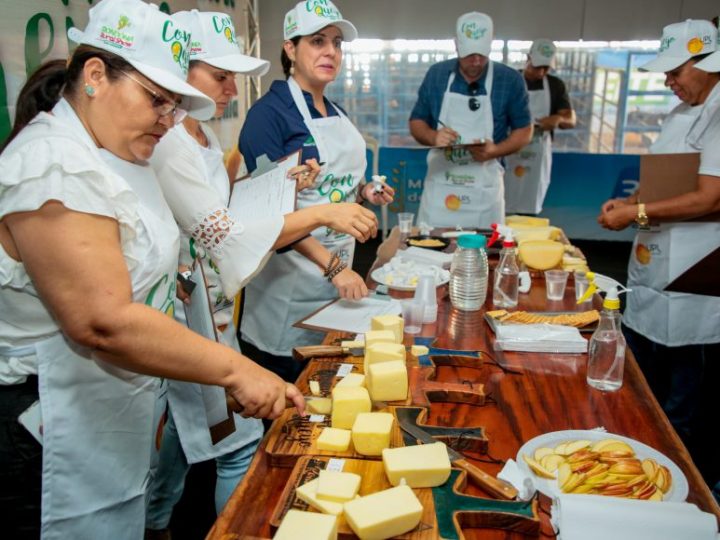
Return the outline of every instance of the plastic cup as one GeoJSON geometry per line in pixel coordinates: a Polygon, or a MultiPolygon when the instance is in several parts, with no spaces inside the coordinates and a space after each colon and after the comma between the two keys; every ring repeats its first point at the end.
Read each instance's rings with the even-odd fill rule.
{"type": "Polygon", "coordinates": [[[411,234],[412,228],[414,218],[414,214],[410,212],[403,212],[397,214],[398,220],[398,224],[399,232],[405,234],[411,234]]]}
{"type": "Polygon", "coordinates": [[[546,296],[548,300],[563,300],[568,276],[568,272],[561,270],[549,270],[545,272],[546,290],[546,296]]]}
{"type": "Polygon", "coordinates": [[[423,323],[432,323],[436,321],[438,305],[437,306],[436,285],[435,280],[433,276],[420,276],[414,295],[414,300],[424,304],[424,310],[423,323]]]}
{"type": "MultiPolygon", "coordinates": [[[[575,295],[576,301],[579,301],[581,297],[585,294],[589,286],[589,282],[584,272],[575,272],[574,275],[575,291],[575,295]]],[[[591,297],[584,301],[587,302],[591,300],[591,297]]]]}
{"type": "Polygon", "coordinates": [[[404,332],[408,334],[419,334],[422,328],[425,307],[423,303],[414,299],[402,301],[402,312],[404,323],[404,332]]]}

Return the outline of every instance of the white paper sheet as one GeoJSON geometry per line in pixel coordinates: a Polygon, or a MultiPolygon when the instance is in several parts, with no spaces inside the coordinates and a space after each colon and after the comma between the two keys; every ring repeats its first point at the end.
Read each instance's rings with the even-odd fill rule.
{"type": "Polygon", "coordinates": [[[289,170],[298,165],[299,151],[277,164],[275,168],[259,176],[238,181],[234,183],[228,207],[232,214],[247,222],[256,219],[265,218],[269,215],[285,215],[294,211],[296,196],[296,181],[287,178],[289,170]]]}
{"type": "Polygon", "coordinates": [[[370,330],[372,317],[383,315],[399,315],[401,311],[401,304],[395,300],[376,299],[369,296],[358,301],[340,300],[332,303],[311,317],[303,321],[304,324],[331,330],[345,331],[352,333],[364,333],[370,330]]]}

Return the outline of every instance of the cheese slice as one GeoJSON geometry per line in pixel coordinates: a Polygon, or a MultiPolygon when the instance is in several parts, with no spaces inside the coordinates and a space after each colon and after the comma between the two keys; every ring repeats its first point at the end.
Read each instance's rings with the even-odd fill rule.
{"type": "Polygon", "coordinates": [[[362,348],[365,346],[365,342],[361,340],[354,340],[350,341],[341,341],[341,347],[346,348],[362,348]]]}
{"type": "Polygon", "coordinates": [[[335,388],[342,387],[361,387],[365,386],[365,375],[358,373],[349,373],[335,383],[335,388]]]}
{"type": "Polygon", "coordinates": [[[317,396],[321,395],[321,390],[319,381],[315,380],[311,380],[308,384],[309,384],[309,388],[311,393],[313,396],[317,396]]]}
{"type": "Polygon", "coordinates": [[[332,392],[333,404],[332,402],[331,424],[333,428],[351,429],[357,415],[362,412],[370,412],[371,408],[370,398],[367,389],[363,387],[335,387],[332,392]]]}
{"type": "Polygon", "coordinates": [[[369,365],[366,378],[368,391],[372,401],[391,401],[406,400],[408,392],[408,375],[405,361],[397,360],[382,362],[369,365]]]}
{"type": "Polygon", "coordinates": [[[325,427],[318,437],[316,443],[318,450],[337,451],[347,451],[349,447],[351,439],[351,431],[346,429],[341,429],[329,427],[325,427]]]}
{"type": "Polygon", "coordinates": [[[386,330],[392,331],[395,337],[395,343],[402,343],[403,341],[404,322],[402,318],[396,315],[382,315],[371,318],[371,330],[375,331],[386,330]]]}
{"type": "Polygon", "coordinates": [[[429,353],[429,348],[425,346],[421,345],[412,345],[411,350],[411,354],[417,357],[421,356],[426,355],[429,353]]]}
{"type": "Polygon", "coordinates": [[[409,486],[415,488],[434,487],[445,483],[449,477],[451,466],[446,446],[441,441],[433,444],[426,444],[388,449],[383,450],[382,454],[385,471],[390,483],[395,486],[399,485],[403,477],[409,486]]]}
{"type": "Polygon", "coordinates": [[[346,502],[344,506],[345,518],[352,529],[361,540],[379,540],[397,536],[412,530],[419,524],[423,510],[421,503],[410,487],[403,485],[378,492],[346,502]]]}
{"type": "Polygon", "coordinates": [[[337,540],[337,516],[312,512],[307,512],[291,509],[287,513],[283,519],[281,524],[277,531],[273,537],[274,540],[297,540],[301,538],[304,540],[337,540]]]}
{"type": "Polygon", "coordinates": [[[368,366],[375,363],[397,360],[405,361],[406,357],[406,352],[405,348],[402,344],[390,343],[378,343],[367,348],[366,348],[364,360],[364,373],[368,374],[368,366]]]}
{"type": "Polygon", "coordinates": [[[505,217],[505,224],[510,227],[514,227],[516,225],[524,225],[532,227],[550,227],[550,221],[548,218],[544,218],[529,216],[514,215],[510,215],[505,217]]]}
{"type": "Polygon", "coordinates": [[[395,335],[393,331],[389,330],[371,330],[365,334],[365,345],[366,349],[374,344],[383,342],[388,343],[395,343],[395,335]]]}
{"type": "Polygon", "coordinates": [[[319,480],[320,479],[316,478],[295,488],[295,495],[301,500],[317,510],[324,513],[334,515],[340,515],[343,511],[343,507],[342,503],[329,501],[318,498],[317,491],[319,480]]]}
{"type": "Polygon", "coordinates": [[[332,407],[332,400],[329,398],[315,398],[313,399],[308,399],[306,403],[309,412],[313,414],[321,414],[326,415],[331,413],[332,407]]]}
{"type": "Polygon", "coordinates": [[[546,270],[557,267],[562,261],[564,250],[563,244],[559,242],[548,240],[533,240],[520,243],[518,250],[519,255],[523,262],[529,267],[538,270],[546,270]]]}
{"type": "Polygon", "coordinates": [[[352,440],[355,451],[360,454],[370,456],[377,456],[381,455],[383,450],[390,447],[391,434],[394,421],[394,417],[392,413],[371,412],[367,413],[361,413],[357,416],[352,428],[352,440]]]}
{"type": "Polygon", "coordinates": [[[343,503],[355,498],[360,488],[361,478],[358,474],[346,472],[320,470],[318,480],[317,493],[317,497],[322,500],[331,501],[337,503],[343,503]]]}

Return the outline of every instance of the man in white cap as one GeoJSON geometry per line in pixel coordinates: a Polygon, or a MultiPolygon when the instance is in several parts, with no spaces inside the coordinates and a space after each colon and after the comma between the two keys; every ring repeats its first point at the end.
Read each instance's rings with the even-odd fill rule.
{"type": "Polygon", "coordinates": [[[537,39],[533,43],[528,54],[527,61],[522,73],[528,90],[530,111],[535,128],[532,140],[529,145],[508,157],[505,178],[506,213],[539,214],[550,182],[552,158],[552,136],[555,129],[568,129],[575,126],[576,117],[571,105],[566,86],[560,78],[549,74],[557,49],[556,45],[548,39],[537,39]]]}
{"type": "Polygon", "coordinates": [[[411,114],[409,124],[411,134],[421,144],[433,147],[428,154],[428,167],[420,207],[418,221],[434,226],[486,227],[504,220],[503,168],[499,159],[520,149],[530,141],[533,129],[529,112],[527,92],[521,75],[511,68],[489,59],[494,31],[492,19],[486,13],[470,12],[458,18],[456,26],[456,45],[458,58],[440,62],[430,68],[418,92],[418,99],[411,114]]]}

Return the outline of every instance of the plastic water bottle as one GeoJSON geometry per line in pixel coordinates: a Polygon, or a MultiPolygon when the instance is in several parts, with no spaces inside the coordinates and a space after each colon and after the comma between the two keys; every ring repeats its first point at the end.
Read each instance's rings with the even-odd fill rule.
{"type": "Polygon", "coordinates": [[[594,388],[605,391],[614,391],[622,387],[624,367],[626,342],[621,330],[621,315],[619,311],[620,305],[617,289],[613,288],[608,291],[604,301],[598,327],[590,339],[587,372],[587,383],[594,388]]]}
{"type": "Polygon", "coordinates": [[[494,276],[493,299],[493,303],[496,307],[511,308],[516,307],[518,303],[519,265],[518,267],[515,247],[512,236],[508,237],[506,236],[503,242],[503,249],[501,250],[499,263],[495,270],[494,276]]]}
{"type": "Polygon", "coordinates": [[[463,235],[457,238],[457,247],[451,264],[449,290],[451,304],[457,309],[463,311],[472,311],[479,310],[485,302],[487,291],[488,265],[487,258],[485,251],[486,239],[482,234],[475,235],[463,235]]]}

